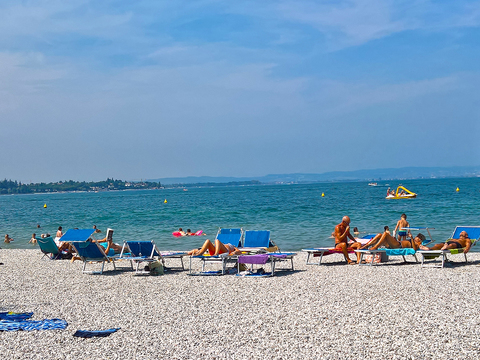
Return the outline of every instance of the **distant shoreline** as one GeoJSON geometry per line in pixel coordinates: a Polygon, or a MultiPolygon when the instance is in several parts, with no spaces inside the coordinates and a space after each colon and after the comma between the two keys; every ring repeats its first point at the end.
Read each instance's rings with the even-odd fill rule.
{"type": "MultiPolygon", "coordinates": [[[[46,191],[22,193],[0,193],[0,195],[27,195],[52,194],[92,193],[115,192],[127,191],[150,190],[168,190],[196,188],[229,187],[259,186],[280,185],[306,185],[313,184],[352,183],[371,182],[372,180],[349,179],[339,180],[305,181],[277,182],[271,182],[265,183],[258,181],[235,182],[215,183],[211,182],[205,183],[187,183],[171,184],[159,187],[128,188],[122,189],[81,190],[63,191],[46,191]]],[[[455,176],[433,177],[397,178],[376,180],[374,181],[383,183],[394,182],[425,180],[459,179],[480,178],[480,175],[473,175],[469,176],[455,176]]],[[[377,187],[390,186],[390,184],[383,184],[379,183],[377,187]]]]}

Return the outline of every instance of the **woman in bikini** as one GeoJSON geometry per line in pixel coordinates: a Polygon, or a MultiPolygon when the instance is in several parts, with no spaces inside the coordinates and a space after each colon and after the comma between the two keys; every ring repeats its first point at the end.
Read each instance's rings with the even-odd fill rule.
{"type": "Polygon", "coordinates": [[[192,250],[187,253],[189,255],[198,256],[203,254],[208,251],[210,255],[215,256],[220,254],[227,253],[230,255],[240,255],[241,251],[233,245],[228,243],[224,244],[217,239],[215,239],[215,245],[208,239],[207,239],[201,248],[192,250]]]}
{"type": "Polygon", "coordinates": [[[375,250],[382,246],[390,249],[407,248],[412,248],[415,250],[419,249],[421,244],[425,239],[424,235],[420,233],[414,238],[410,235],[410,239],[401,241],[396,239],[390,235],[389,231],[386,231],[382,234],[378,234],[373,238],[366,244],[359,249],[368,249],[375,250]]]}

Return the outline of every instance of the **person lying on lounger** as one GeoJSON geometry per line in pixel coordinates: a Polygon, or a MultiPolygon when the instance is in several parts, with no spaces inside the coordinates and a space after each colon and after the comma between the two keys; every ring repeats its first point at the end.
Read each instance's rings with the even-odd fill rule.
{"type": "Polygon", "coordinates": [[[227,253],[230,255],[240,255],[241,251],[233,245],[228,243],[224,244],[217,239],[215,239],[215,245],[208,239],[207,239],[201,248],[191,250],[186,254],[196,256],[202,255],[208,251],[210,255],[215,256],[220,254],[227,253]]]}
{"type": "MultiPolygon", "coordinates": [[[[348,216],[344,216],[341,223],[336,226],[333,235],[335,239],[335,249],[340,250],[343,254],[348,264],[354,264],[355,262],[350,259],[348,255],[348,248],[359,249],[361,246],[360,242],[357,242],[350,232],[350,228],[349,226],[350,222],[350,218],[348,216]],[[350,239],[354,242],[348,245],[348,239],[350,239]]],[[[360,254],[357,253],[357,263],[361,262],[360,261],[360,254]]]]}
{"type": "Polygon", "coordinates": [[[373,238],[366,244],[361,247],[361,249],[366,249],[375,250],[383,246],[390,249],[407,248],[413,248],[415,251],[419,249],[422,243],[425,239],[424,235],[420,233],[414,238],[410,237],[409,239],[400,241],[398,240],[389,233],[389,231],[386,231],[382,234],[378,234],[373,238]]]}
{"type": "Polygon", "coordinates": [[[422,250],[439,250],[458,249],[465,248],[463,252],[466,253],[469,251],[472,245],[471,239],[469,237],[467,232],[466,231],[462,231],[459,235],[459,239],[450,239],[445,243],[441,243],[437,244],[430,248],[429,248],[425,246],[420,246],[421,251],[422,250]]]}

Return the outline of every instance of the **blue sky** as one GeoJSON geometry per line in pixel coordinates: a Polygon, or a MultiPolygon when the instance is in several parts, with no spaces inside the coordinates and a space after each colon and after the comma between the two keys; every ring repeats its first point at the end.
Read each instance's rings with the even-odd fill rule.
{"type": "Polygon", "coordinates": [[[100,180],[109,177],[132,180],[184,176],[258,176],[272,173],[319,172],[411,166],[480,165],[480,1],[379,0],[323,1],[117,1],[4,1],[0,6],[0,177],[30,182],[66,180],[100,180]]]}

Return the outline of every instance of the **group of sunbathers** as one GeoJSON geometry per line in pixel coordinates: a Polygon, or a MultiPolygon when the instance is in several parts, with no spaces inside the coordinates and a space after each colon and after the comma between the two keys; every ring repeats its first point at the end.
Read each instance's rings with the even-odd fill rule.
{"type": "MultiPolygon", "coordinates": [[[[385,231],[376,235],[370,240],[366,244],[362,244],[350,234],[350,217],[344,216],[341,223],[336,226],[333,235],[335,239],[335,248],[342,252],[348,264],[356,264],[348,256],[349,249],[358,250],[368,249],[373,250],[383,247],[390,249],[409,248],[416,250],[438,250],[457,249],[464,248],[463,252],[466,253],[470,250],[472,243],[466,231],[462,231],[459,235],[459,239],[451,239],[445,243],[439,243],[430,248],[422,245],[426,238],[423,234],[419,233],[414,237],[409,230],[404,229],[409,227],[409,223],[406,220],[406,215],[402,214],[401,219],[398,221],[392,236],[387,225],[385,231]]],[[[357,252],[357,263],[360,263],[360,253],[357,252]]]]}

